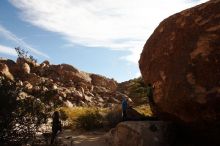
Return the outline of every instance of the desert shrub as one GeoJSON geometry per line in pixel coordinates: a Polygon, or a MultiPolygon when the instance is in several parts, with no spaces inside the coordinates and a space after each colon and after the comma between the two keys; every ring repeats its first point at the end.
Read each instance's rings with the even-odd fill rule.
{"type": "Polygon", "coordinates": [[[19,48],[21,47],[15,47],[15,50],[18,56],[18,57],[23,58],[28,58],[28,51],[24,51],[26,50],[19,48]]]}
{"type": "MultiPolygon", "coordinates": [[[[122,116],[121,105],[116,105],[111,108],[104,108],[84,107],[71,107],[73,108],[67,107],[63,107],[59,109],[62,118],[62,113],[64,114],[67,122],[65,123],[69,123],[65,126],[67,127],[70,127],[76,129],[80,128],[81,129],[90,130],[100,128],[102,127],[106,129],[112,128],[122,121],[122,116]]],[[[134,107],[134,111],[135,110],[139,113],[145,116],[152,116],[152,113],[149,105],[142,105],[140,106],[134,107]]]]}
{"type": "Polygon", "coordinates": [[[132,104],[136,106],[141,105],[147,103],[146,85],[145,87],[145,85],[142,77],[138,77],[140,78],[136,78],[119,84],[117,89],[118,91],[127,95],[131,98],[134,104],[132,104]]]}
{"type": "MultiPolygon", "coordinates": [[[[84,107],[73,107],[71,108],[67,107],[63,107],[58,110],[61,110],[67,116],[67,120],[69,124],[67,127],[71,127],[76,129],[78,128],[82,129],[89,130],[100,128],[102,127],[106,129],[112,128],[122,121],[122,116],[121,105],[116,105],[111,108],[104,108],[84,107]]],[[[152,113],[149,106],[145,105],[140,106],[134,107],[134,111],[135,110],[139,113],[146,116],[150,116],[153,114],[152,113]]]]}
{"type": "Polygon", "coordinates": [[[36,63],[37,63],[37,59],[32,56],[33,55],[28,55],[28,51],[26,51],[23,49],[19,47],[15,47],[15,50],[19,58],[29,59],[30,60],[36,63]]]}
{"type": "Polygon", "coordinates": [[[60,109],[59,111],[60,115],[60,119],[64,121],[66,121],[68,118],[68,116],[63,109],[60,109]]]}
{"type": "MultiPolygon", "coordinates": [[[[3,143],[7,143],[11,142],[12,135],[11,134],[13,131],[13,122],[15,111],[17,107],[17,104],[16,99],[18,95],[18,91],[17,91],[14,83],[12,82],[7,81],[4,77],[0,77],[0,115],[0,144],[3,143]]],[[[15,131],[14,133],[16,133],[15,131]]]]}
{"type": "Polygon", "coordinates": [[[118,105],[114,107],[115,108],[110,109],[106,112],[104,117],[106,122],[105,121],[106,125],[104,126],[111,127],[109,128],[115,127],[118,123],[122,121],[122,114],[121,107],[118,105]]]}
{"type": "Polygon", "coordinates": [[[141,105],[133,108],[135,109],[135,110],[141,114],[145,115],[146,116],[152,116],[152,112],[150,106],[148,105],[141,105]]]}
{"type": "Polygon", "coordinates": [[[109,128],[113,127],[119,123],[120,121],[121,123],[121,113],[120,106],[115,106],[115,107],[111,109],[107,108],[103,108],[85,107],[72,107],[74,108],[63,107],[61,108],[63,111],[67,116],[68,117],[67,120],[69,123],[70,124],[66,127],[79,128],[81,128],[87,130],[94,129],[102,127],[109,128]]]}
{"type": "Polygon", "coordinates": [[[102,122],[103,124],[103,119],[102,115],[98,112],[98,110],[94,111],[88,111],[81,115],[76,119],[76,128],[78,128],[88,130],[97,129],[102,127],[103,126],[102,122]]]}
{"type": "Polygon", "coordinates": [[[82,115],[86,115],[89,111],[90,112],[94,113],[97,109],[96,108],[88,107],[71,107],[73,108],[67,107],[62,107],[58,109],[63,112],[67,117],[67,119],[68,125],[65,126],[70,127],[71,127],[75,129],[75,128],[79,128],[80,127],[76,125],[79,123],[76,123],[80,121],[77,121],[78,118],[84,116],[82,115]]]}
{"type": "Polygon", "coordinates": [[[27,97],[23,98],[19,96],[19,92],[20,93],[22,89],[17,88],[15,83],[8,80],[3,77],[0,77],[0,131],[0,145],[7,144],[11,145],[25,143],[29,140],[32,139],[33,136],[36,132],[37,128],[40,124],[44,122],[44,115],[45,115],[43,110],[44,104],[37,100],[32,96],[27,97]]]}

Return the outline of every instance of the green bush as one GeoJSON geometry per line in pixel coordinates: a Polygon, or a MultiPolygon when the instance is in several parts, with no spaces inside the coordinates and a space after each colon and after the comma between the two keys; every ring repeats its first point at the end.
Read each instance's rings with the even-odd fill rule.
{"type": "Polygon", "coordinates": [[[103,127],[109,129],[107,128],[111,128],[117,125],[122,120],[121,115],[121,106],[119,105],[117,105],[110,109],[108,108],[103,108],[85,107],[74,107],[70,108],[66,107],[63,107],[59,109],[60,111],[62,110],[67,117],[67,127],[71,127],[75,129],[79,128],[87,130],[95,129],[103,127]]]}
{"type": "Polygon", "coordinates": [[[76,128],[84,129],[86,130],[90,130],[99,128],[103,127],[103,118],[101,114],[96,110],[97,111],[88,111],[85,113],[79,116],[76,120],[76,128]]]}
{"type": "Polygon", "coordinates": [[[33,136],[40,125],[44,122],[45,112],[44,108],[45,106],[41,101],[36,98],[32,96],[23,97],[18,94],[22,92],[22,89],[18,89],[16,86],[15,82],[13,82],[3,77],[0,77],[0,132],[0,145],[12,145],[25,143],[33,138],[33,136]]]}
{"type": "Polygon", "coordinates": [[[108,125],[105,125],[111,128],[114,127],[119,123],[122,121],[122,114],[121,107],[119,106],[115,106],[115,107],[108,111],[105,116],[106,124],[108,125]]]}

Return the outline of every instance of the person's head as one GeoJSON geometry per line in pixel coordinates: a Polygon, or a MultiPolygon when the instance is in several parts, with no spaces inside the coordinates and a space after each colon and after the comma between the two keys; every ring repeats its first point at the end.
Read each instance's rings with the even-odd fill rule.
{"type": "Polygon", "coordinates": [[[56,111],[54,113],[54,118],[58,118],[59,120],[59,113],[60,112],[56,111]]]}

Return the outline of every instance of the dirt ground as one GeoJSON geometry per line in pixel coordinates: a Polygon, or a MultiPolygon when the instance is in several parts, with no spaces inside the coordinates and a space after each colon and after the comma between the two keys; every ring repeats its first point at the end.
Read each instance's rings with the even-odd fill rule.
{"type": "Polygon", "coordinates": [[[67,146],[107,146],[107,144],[105,140],[105,136],[106,132],[104,131],[92,131],[88,132],[78,131],[73,131],[69,129],[65,129],[67,130],[64,130],[60,133],[59,133],[57,137],[57,141],[62,141],[63,144],[67,146]]]}

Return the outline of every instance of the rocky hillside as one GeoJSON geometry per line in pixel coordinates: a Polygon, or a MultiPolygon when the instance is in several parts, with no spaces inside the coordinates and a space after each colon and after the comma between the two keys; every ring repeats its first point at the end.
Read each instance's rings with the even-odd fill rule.
{"type": "Polygon", "coordinates": [[[25,97],[32,96],[38,98],[42,100],[46,100],[50,106],[61,106],[65,105],[68,106],[72,106],[76,105],[83,106],[87,105],[92,106],[106,107],[112,104],[120,103],[122,96],[128,97],[128,96],[117,91],[118,84],[115,80],[106,78],[106,77],[100,75],[87,73],[79,70],[70,65],[66,64],[52,65],[49,61],[45,61],[40,64],[37,63],[28,58],[23,58],[19,57],[15,63],[13,60],[5,59],[0,59],[0,75],[5,77],[10,80],[16,82],[16,86],[23,89],[21,94],[22,98],[27,98],[25,97]]]}
{"type": "MultiPolygon", "coordinates": [[[[0,146],[3,143],[21,143],[32,138],[31,136],[37,133],[37,129],[41,132],[48,131],[45,127],[50,127],[50,119],[53,112],[59,109],[61,114],[61,118],[65,120],[64,125],[72,126],[76,120],[76,117],[79,118],[80,113],[87,112],[86,109],[92,113],[94,109],[101,109],[105,108],[106,114],[102,117],[104,122],[100,124],[101,126],[105,122],[106,125],[113,125],[121,121],[121,117],[120,106],[115,104],[121,104],[122,97],[126,97],[128,100],[130,105],[140,105],[141,103],[145,103],[146,97],[143,96],[146,95],[142,78],[133,79],[122,83],[118,83],[114,80],[100,75],[87,73],[79,70],[70,65],[66,64],[52,65],[49,61],[45,61],[39,64],[34,60],[28,57],[24,56],[17,58],[16,62],[8,59],[0,59],[0,129],[0,146]],[[86,106],[84,107],[73,107],[75,106],[86,106]],[[74,109],[78,109],[79,111],[74,111],[74,109]]],[[[129,107],[128,114],[128,119],[133,120],[138,120],[143,119],[146,117],[129,107]]],[[[86,117],[86,122],[91,123],[89,120],[95,121],[97,116],[89,113],[86,117]]],[[[78,126],[81,121],[78,121],[78,126]]]]}

